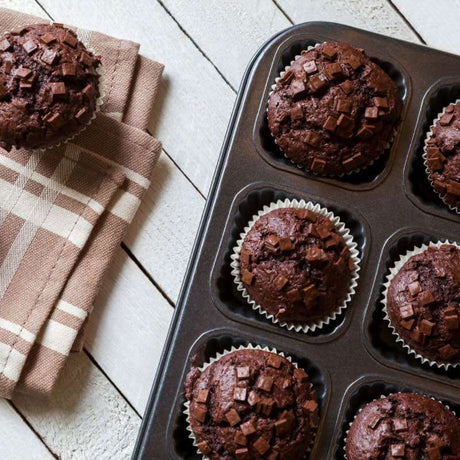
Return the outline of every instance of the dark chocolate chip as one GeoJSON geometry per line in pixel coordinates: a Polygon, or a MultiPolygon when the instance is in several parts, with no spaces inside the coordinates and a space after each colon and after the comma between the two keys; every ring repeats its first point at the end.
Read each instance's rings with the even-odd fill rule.
{"type": "Polygon", "coordinates": [[[240,367],[237,367],[236,370],[237,375],[238,379],[245,379],[249,378],[250,374],[250,370],[248,366],[244,366],[240,367]]]}
{"type": "Polygon", "coordinates": [[[351,81],[350,80],[346,80],[339,85],[339,86],[346,95],[350,94],[353,90],[353,85],[351,81]]]}
{"type": "Polygon", "coordinates": [[[246,401],[247,393],[247,389],[245,388],[236,387],[234,391],[234,400],[243,402],[246,401]]]}
{"type": "Polygon", "coordinates": [[[379,115],[379,111],[378,107],[367,107],[365,110],[365,118],[373,120],[377,119],[379,115]]]}
{"type": "Polygon", "coordinates": [[[274,381],[275,380],[271,377],[267,376],[260,376],[257,381],[256,383],[256,387],[266,392],[270,392],[272,388],[274,381]]]}
{"type": "Polygon", "coordinates": [[[239,445],[243,445],[243,446],[247,445],[247,439],[245,435],[240,431],[236,431],[234,438],[235,443],[239,445]]]}
{"type": "Polygon", "coordinates": [[[331,60],[332,59],[336,56],[337,52],[337,51],[334,45],[330,44],[326,44],[322,49],[321,51],[322,53],[326,58],[331,60]]]}
{"type": "Polygon", "coordinates": [[[207,408],[206,406],[202,404],[198,404],[195,408],[194,413],[193,411],[194,416],[199,422],[204,423],[206,419],[207,412],[207,408]]]}
{"type": "Polygon", "coordinates": [[[32,71],[30,69],[26,68],[21,68],[16,71],[16,76],[20,78],[21,79],[26,79],[30,76],[32,75],[32,71]]]}
{"type": "Polygon", "coordinates": [[[393,423],[395,431],[397,432],[406,431],[408,427],[407,420],[405,419],[394,419],[393,423]]]}
{"type": "Polygon", "coordinates": [[[414,312],[413,308],[411,304],[406,304],[402,306],[399,308],[401,318],[406,320],[414,316],[414,312]]]}
{"type": "Polygon", "coordinates": [[[332,116],[328,116],[323,126],[324,129],[330,132],[334,132],[336,128],[337,124],[337,118],[336,118],[332,116]]]}
{"type": "Polygon", "coordinates": [[[278,355],[273,353],[268,357],[267,361],[267,365],[274,368],[278,369],[280,368],[282,363],[282,357],[278,355]]]}
{"type": "Polygon", "coordinates": [[[43,53],[40,58],[42,62],[46,63],[44,64],[53,65],[57,61],[58,55],[56,52],[50,49],[46,49],[43,53]]]}
{"type": "Polygon", "coordinates": [[[71,63],[63,63],[61,67],[62,75],[65,77],[75,77],[76,75],[76,65],[71,63]]]}
{"type": "Polygon", "coordinates": [[[200,403],[207,403],[209,394],[209,390],[207,389],[200,389],[197,396],[196,401],[200,403]]]}
{"type": "Polygon", "coordinates": [[[74,49],[78,42],[78,40],[74,34],[74,33],[69,30],[67,30],[65,35],[63,41],[74,49]]]}
{"type": "Polygon", "coordinates": [[[308,87],[312,93],[315,93],[322,89],[325,86],[326,82],[325,78],[321,75],[320,74],[316,74],[312,76],[311,76],[308,81],[308,87]]]}
{"type": "Polygon", "coordinates": [[[229,423],[232,427],[238,424],[241,420],[241,419],[238,413],[235,409],[230,409],[225,415],[225,417],[229,423]]]}
{"type": "Polygon", "coordinates": [[[264,455],[270,448],[270,444],[261,436],[254,442],[253,447],[258,451],[260,455],[264,455]]]}
{"type": "Polygon", "coordinates": [[[273,283],[274,283],[275,288],[280,291],[280,289],[281,291],[288,282],[288,279],[286,278],[281,274],[279,274],[275,279],[273,283]]]}
{"type": "Polygon", "coordinates": [[[28,40],[22,45],[27,54],[31,54],[37,50],[38,46],[33,40],[28,40]]]}
{"type": "Polygon", "coordinates": [[[57,40],[56,36],[48,32],[46,33],[40,37],[40,40],[47,45],[49,45],[53,43],[57,40]]]}

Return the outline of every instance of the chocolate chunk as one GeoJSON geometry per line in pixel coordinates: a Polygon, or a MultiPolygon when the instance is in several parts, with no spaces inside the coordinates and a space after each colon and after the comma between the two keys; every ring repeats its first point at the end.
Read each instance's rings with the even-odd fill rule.
{"type": "Polygon", "coordinates": [[[306,73],[308,74],[312,74],[316,72],[317,71],[317,67],[315,61],[313,60],[314,61],[309,61],[304,64],[303,67],[306,73]]]}
{"type": "Polygon", "coordinates": [[[260,376],[257,381],[256,383],[256,387],[266,392],[270,392],[272,388],[274,381],[272,377],[266,376],[260,376]]]}
{"type": "Polygon", "coordinates": [[[443,114],[439,120],[439,124],[443,125],[441,126],[445,126],[449,125],[454,117],[454,114],[452,113],[445,113],[444,116],[443,114]]]}
{"type": "Polygon", "coordinates": [[[420,292],[417,297],[418,302],[423,306],[432,304],[432,303],[436,302],[436,300],[433,296],[431,292],[432,291],[426,290],[421,292],[420,292]]]}
{"type": "Polygon", "coordinates": [[[308,412],[312,413],[316,411],[318,407],[318,403],[316,401],[312,400],[307,400],[302,406],[305,411],[308,412]]]}
{"type": "Polygon", "coordinates": [[[242,273],[242,280],[244,284],[251,285],[254,279],[254,274],[245,269],[243,269],[241,273],[242,273]]]}
{"type": "Polygon", "coordinates": [[[400,315],[402,319],[408,319],[414,316],[414,312],[413,308],[411,304],[406,304],[402,306],[401,306],[399,312],[400,310],[400,315]]]}
{"type": "Polygon", "coordinates": [[[88,108],[83,107],[83,108],[79,110],[75,116],[76,120],[81,123],[83,123],[88,120],[90,115],[87,109],[88,108]]]}
{"type": "Polygon", "coordinates": [[[459,329],[459,322],[458,315],[454,314],[456,315],[449,316],[445,316],[445,320],[446,328],[449,330],[455,330],[459,329]]]}
{"type": "Polygon", "coordinates": [[[235,409],[230,409],[225,415],[225,417],[229,423],[232,427],[238,424],[241,420],[241,419],[238,413],[235,409]]]}
{"type": "Polygon", "coordinates": [[[287,420],[283,418],[281,418],[274,423],[276,432],[278,436],[281,436],[289,432],[289,424],[287,420]]]}
{"type": "Polygon", "coordinates": [[[278,369],[280,368],[282,363],[282,359],[281,356],[274,354],[270,354],[270,355],[267,360],[267,365],[273,368],[278,369]]]}
{"type": "Polygon", "coordinates": [[[82,90],[82,94],[88,99],[92,99],[95,93],[95,92],[94,88],[92,84],[89,84],[82,90]]]}
{"type": "Polygon", "coordinates": [[[75,77],[76,75],[76,65],[71,63],[63,63],[61,67],[62,75],[65,77],[75,77]]]}
{"type": "Polygon", "coordinates": [[[74,34],[74,33],[69,30],[68,30],[65,35],[63,41],[67,44],[73,48],[75,48],[78,42],[78,40],[74,34]]]}
{"type": "Polygon", "coordinates": [[[422,333],[427,336],[431,336],[432,335],[435,324],[425,319],[423,319],[420,324],[420,326],[419,326],[422,333]]]}
{"type": "Polygon", "coordinates": [[[234,391],[234,400],[243,402],[246,401],[247,393],[247,389],[245,388],[236,387],[234,391]]]}
{"type": "Polygon", "coordinates": [[[240,261],[242,264],[246,264],[246,265],[250,264],[251,260],[251,255],[248,251],[242,250],[240,254],[240,261]]]}
{"type": "Polygon", "coordinates": [[[339,112],[345,113],[349,113],[351,111],[351,107],[352,105],[350,100],[349,99],[337,98],[336,101],[336,110],[339,112]]]}
{"type": "Polygon", "coordinates": [[[449,181],[449,182],[447,185],[447,193],[456,197],[460,197],[460,182],[449,181]]]}
{"type": "Polygon", "coordinates": [[[343,92],[347,95],[349,95],[353,90],[353,85],[351,81],[350,80],[346,80],[340,84],[339,85],[339,86],[343,92]]]}
{"type": "Polygon", "coordinates": [[[419,282],[418,281],[414,281],[408,285],[408,288],[411,295],[414,296],[421,292],[421,286],[419,282]]]}
{"type": "Polygon", "coordinates": [[[11,46],[11,44],[7,39],[3,39],[0,43],[0,50],[4,52],[9,50],[11,46]]]}
{"type": "Polygon", "coordinates": [[[334,45],[330,44],[326,44],[322,49],[321,51],[322,53],[326,58],[331,60],[332,59],[336,56],[337,52],[337,51],[334,45]]]}
{"type": "Polygon", "coordinates": [[[65,83],[61,82],[56,82],[58,83],[50,83],[49,86],[50,91],[53,99],[53,101],[57,99],[61,98],[66,95],[66,91],[67,92],[65,83]]]}
{"type": "Polygon", "coordinates": [[[209,390],[207,389],[200,389],[197,396],[196,400],[197,402],[206,404],[207,403],[209,394],[209,390]]]}
{"type": "Polygon", "coordinates": [[[55,114],[49,113],[43,117],[44,121],[50,125],[55,130],[61,127],[65,122],[64,118],[62,116],[59,112],[53,113],[55,114]]]}
{"type": "Polygon", "coordinates": [[[391,455],[394,457],[399,458],[404,457],[405,453],[405,445],[403,444],[394,444],[392,445],[391,446],[391,455]]]}
{"type": "Polygon", "coordinates": [[[40,37],[40,40],[47,45],[49,45],[53,43],[57,40],[56,36],[51,33],[47,32],[45,34],[40,37]]]}
{"type": "Polygon", "coordinates": [[[194,416],[199,422],[204,423],[206,419],[207,412],[207,408],[206,406],[201,404],[197,404],[197,405],[194,409],[194,416]]]}
{"type": "Polygon", "coordinates": [[[258,394],[254,391],[251,391],[248,396],[247,401],[250,406],[254,406],[258,403],[260,402],[260,398],[258,394]]]}
{"type": "Polygon", "coordinates": [[[290,119],[294,121],[303,120],[304,115],[302,109],[300,105],[295,105],[290,111],[290,119]]]}
{"type": "Polygon", "coordinates": [[[279,274],[275,279],[274,281],[274,285],[277,290],[282,290],[287,283],[288,283],[288,279],[283,276],[284,275],[279,274]]]}
{"type": "Polygon", "coordinates": [[[334,132],[336,128],[337,124],[337,118],[336,118],[332,116],[328,116],[323,126],[324,129],[330,132],[334,132]]]}
{"type": "Polygon", "coordinates": [[[315,246],[311,246],[313,247],[308,247],[305,252],[305,259],[310,262],[325,260],[327,260],[327,256],[323,249],[320,248],[315,246]]]}
{"type": "Polygon", "coordinates": [[[240,448],[235,451],[235,453],[237,460],[250,460],[249,450],[246,448],[240,448]]]}
{"type": "Polygon", "coordinates": [[[378,107],[367,107],[365,110],[365,118],[374,120],[378,118],[379,112],[379,111],[378,107]]]}
{"type": "Polygon", "coordinates": [[[290,83],[294,77],[294,71],[290,69],[291,70],[289,70],[283,74],[283,75],[278,81],[279,83],[284,84],[290,83]]]}
{"type": "Polygon", "coordinates": [[[278,452],[274,451],[273,451],[268,455],[267,460],[277,460],[279,455],[278,452]]]}
{"type": "Polygon", "coordinates": [[[197,447],[200,452],[204,455],[207,455],[211,453],[211,448],[207,441],[202,441],[198,443],[197,442],[197,447]]]}
{"type": "Polygon", "coordinates": [[[308,381],[308,376],[306,372],[302,369],[298,368],[295,368],[293,372],[293,375],[299,382],[304,383],[308,381]]]}
{"type": "Polygon", "coordinates": [[[311,76],[308,81],[308,87],[312,93],[315,93],[322,89],[325,86],[326,82],[323,76],[319,74],[314,74],[316,75],[311,76]]]}
{"type": "Polygon", "coordinates": [[[20,78],[21,79],[26,79],[32,75],[32,71],[30,69],[26,68],[21,68],[16,71],[16,76],[20,78]]]}
{"type": "Polygon", "coordinates": [[[327,161],[316,158],[312,161],[311,170],[315,173],[319,174],[323,172],[327,161]]]}
{"type": "Polygon", "coordinates": [[[46,63],[44,64],[52,65],[56,62],[58,57],[57,53],[50,49],[46,49],[48,50],[45,50],[40,58],[42,62],[46,63]]]}
{"type": "Polygon", "coordinates": [[[265,417],[269,417],[274,405],[274,400],[271,398],[262,397],[260,400],[256,405],[256,412],[259,413],[263,414],[265,417]]]}
{"type": "Polygon", "coordinates": [[[22,45],[24,50],[26,51],[26,53],[30,55],[37,50],[38,46],[33,40],[28,40],[22,45]]]}
{"type": "Polygon", "coordinates": [[[354,122],[352,118],[346,115],[342,114],[338,117],[337,124],[341,129],[345,130],[349,130],[353,128],[354,122]]]}
{"type": "Polygon", "coordinates": [[[456,355],[458,351],[449,344],[446,344],[438,350],[442,358],[446,360],[450,359],[456,355]]]}
{"type": "Polygon", "coordinates": [[[388,107],[388,101],[386,97],[375,97],[374,96],[373,101],[376,107],[384,109],[387,109],[388,107]]]}
{"type": "Polygon", "coordinates": [[[274,248],[278,246],[280,238],[276,235],[271,234],[266,238],[264,243],[266,246],[270,246],[274,248]]]}
{"type": "Polygon", "coordinates": [[[339,63],[331,63],[326,66],[325,71],[327,76],[329,80],[333,80],[341,76],[342,74],[342,69],[339,63]]]}
{"type": "Polygon", "coordinates": [[[302,294],[300,290],[296,288],[295,288],[288,291],[287,292],[287,296],[290,301],[290,302],[294,303],[297,302],[301,302],[303,297],[302,298],[302,294]]]}
{"type": "Polygon", "coordinates": [[[306,90],[304,82],[296,79],[295,79],[291,82],[290,89],[291,93],[293,97],[297,97],[303,94],[306,90]]]}
{"type": "Polygon", "coordinates": [[[408,427],[407,420],[405,419],[394,419],[393,424],[394,428],[396,432],[406,431],[408,427]]]}
{"type": "Polygon", "coordinates": [[[421,342],[423,337],[423,335],[419,329],[417,325],[412,331],[410,334],[410,337],[416,342],[421,342]]]}
{"type": "Polygon", "coordinates": [[[288,387],[292,386],[292,382],[290,378],[285,378],[287,379],[284,379],[282,384],[282,388],[285,389],[290,388],[288,387]]]}
{"type": "Polygon", "coordinates": [[[363,125],[357,133],[357,137],[363,140],[367,140],[371,138],[374,134],[374,129],[373,125],[365,125],[367,124],[363,125]]]}
{"type": "Polygon", "coordinates": [[[373,430],[375,430],[378,426],[380,424],[381,418],[379,415],[376,414],[372,416],[372,417],[369,421],[368,426],[373,430]]]}
{"type": "Polygon", "coordinates": [[[305,135],[305,140],[307,144],[313,147],[317,147],[320,143],[321,139],[320,135],[313,131],[307,131],[305,135]]]}
{"type": "Polygon", "coordinates": [[[361,60],[356,56],[352,55],[347,58],[346,57],[345,63],[351,66],[353,70],[357,70],[362,64],[361,60]]]}
{"type": "Polygon", "coordinates": [[[260,455],[264,455],[270,448],[270,444],[261,436],[254,442],[253,447],[258,451],[260,455]]]}
{"type": "Polygon", "coordinates": [[[279,243],[279,247],[281,251],[288,251],[294,249],[294,245],[292,243],[290,238],[288,237],[284,237],[286,238],[280,238],[279,243]]]}
{"type": "Polygon", "coordinates": [[[401,326],[407,330],[411,331],[414,325],[415,321],[414,319],[409,319],[411,320],[404,320],[400,322],[401,326]]]}
{"type": "Polygon", "coordinates": [[[94,63],[94,59],[87,53],[83,51],[81,54],[79,59],[81,63],[88,67],[91,67],[94,63]]]}
{"type": "Polygon", "coordinates": [[[234,438],[235,443],[239,445],[243,445],[243,446],[247,445],[247,439],[245,435],[240,431],[236,431],[234,438]]]}
{"type": "Polygon", "coordinates": [[[244,366],[242,367],[238,367],[236,368],[237,378],[240,379],[246,379],[250,377],[250,370],[248,366],[244,366]]]}

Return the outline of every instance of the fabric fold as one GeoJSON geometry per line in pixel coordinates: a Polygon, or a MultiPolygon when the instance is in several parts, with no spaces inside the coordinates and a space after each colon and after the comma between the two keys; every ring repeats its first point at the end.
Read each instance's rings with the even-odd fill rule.
{"type": "MultiPolygon", "coordinates": [[[[101,57],[104,68],[105,96],[102,110],[83,133],[62,146],[41,152],[33,152],[22,150],[0,151],[0,397],[11,398],[15,390],[46,394],[51,391],[70,351],[81,349],[84,327],[106,270],[141,202],[161,150],[161,143],[145,132],[158,91],[163,66],[138,55],[139,44],[80,29],[75,29],[80,39],[101,57]]],[[[0,28],[5,31],[27,24],[45,22],[46,20],[0,8],[0,28]]]]}

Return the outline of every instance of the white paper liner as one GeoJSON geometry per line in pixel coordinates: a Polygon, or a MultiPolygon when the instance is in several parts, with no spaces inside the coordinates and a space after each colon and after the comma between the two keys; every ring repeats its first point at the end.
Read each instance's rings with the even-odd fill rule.
{"type": "MultiPolygon", "coordinates": [[[[380,154],[369,163],[351,171],[339,174],[319,174],[304,166],[299,165],[292,159],[286,155],[286,154],[279,145],[274,135],[269,131],[275,143],[285,158],[292,164],[298,168],[318,177],[327,177],[331,178],[336,177],[342,178],[354,174],[358,173],[370,167],[379,159],[383,156],[385,152],[389,150],[396,137],[398,127],[400,123],[398,122],[389,140],[385,145],[380,154]]],[[[292,66],[295,61],[299,59],[302,55],[301,54],[295,56],[288,66],[285,66],[285,70],[280,72],[279,76],[275,78],[275,83],[271,87],[268,98],[268,102],[275,89],[278,82],[292,66]]],[[[305,51],[309,51],[321,45],[323,43],[316,43],[313,47],[313,45],[308,46],[305,51]]]]}
{"type": "Polygon", "coordinates": [[[359,252],[356,244],[350,231],[340,219],[327,209],[310,201],[285,199],[284,201],[279,200],[275,203],[271,203],[269,206],[265,205],[257,214],[253,216],[241,234],[236,246],[233,248],[232,261],[230,265],[232,269],[231,274],[234,278],[237,289],[252,307],[252,309],[264,316],[273,323],[293,331],[307,333],[319,329],[333,321],[346,309],[352,297],[355,293],[355,289],[358,283],[360,264],[359,252]],[[338,233],[341,235],[349,249],[350,255],[354,263],[354,269],[352,270],[349,289],[342,303],[330,315],[309,324],[299,323],[293,323],[279,320],[272,314],[266,311],[251,298],[244,285],[241,279],[240,268],[240,253],[245,237],[260,217],[276,209],[282,208],[290,208],[307,209],[328,218],[333,222],[338,233]]]}
{"type": "Polygon", "coordinates": [[[382,395],[378,398],[376,398],[371,401],[367,403],[362,407],[359,410],[355,415],[352,422],[349,423],[349,427],[345,434],[343,450],[344,459],[347,460],[346,452],[347,438],[351,427],[354,422],[359,414],[367,405],[372,403],[380,399],[385,399],[391,396],[399,394],[417,394],[428,397],[434,401],[438,402],[441,404],[452,413],[457,417],[457,414],[447,405],[443,403],[437,399],[433,397],[417,391],[413,391],[411,392],[397,392],[391,393],[387,395],[382,395]]]}
{"type": "MultiPolygon", "coordinates": [[[[96,100],[96,106],[92,115],[89,120],[70,136],[64,140],[58,142],[34,149],[30,149],[34,152],[44,152],[47,150],[59,147],[63,144],[70,142],[77,136],[83,132],[92,122],[95,118],[98,112],[100,112],[101,107],[103,104],[105,96],[105,71],[101,63],[96,69],[99,76],[98,86],[99,92],[99,96],[96,100]]],[[[92,47],[84,45],[87,51],[91,52],[93,55],[98,56],[97,51],[92,47]]],[[[55,23],[55,21],[49,21],[50,26],[55,23]]],[[[4,31],[3,35],[8,33],[11,31],[4,31]]],[[[78,40],[81,41],[79,37],[78,36],[78,40]]],[[[69,28],[65,26],[67,29],[69,28]]]]}
{"type": "MultiPolygon", "coordinates": [[[[263,347],[259,345],[253,345],[250,343],[247,345],[241,345],[237,347],[232,346],[230,350],[225,350],[221,353],[217,353],[215,357],[210,358],[210,360],[204,363],[198,370],[202,372],[212,364],[224,356],[237,351],[244,350],[258,350],[276,354],[288,360],[296,369],[300,366],[288,356],[274,348],[266,347],[268,346],[263,347]]],[[[186,417],[186,422],[187,424],[186,429],[189,433],[189,437],[192,441],[194,446],[197,450],[198,454],[202,455],[203,460],[209,460],[211,459],[201,453],[197,446],[197,441],[191,426],[190,417],[190,401],[184,401],[184,408],[183,413],[186,417]]],[[[313,445],[316,437],[314,435],[311,444],[306,450],[305,454],[311,451],[313,445]]],[[[313,388],[311,381],[309,390],[313,388]]]]}
{"type": "MultiPolygon", "coordinates": [[[[425,170],[426,173],[433,190],[440,198],[447,207],[452,211],[460,214],[460,209],[457,207],[451,205],[446,202],[444,197],[435,189],[433,179],[432,181],[431,173],[428,167],[427,158],[427,152],[428,142],[433,135],[432,129],[433,129],[445,112],[446,106],[437,116],[433,121],[426,135],[424,142],[423,153],[422,157],[424,162],[425,170]]],[[[455,105],[460,103],[460,99],[457,100],[447,105],[455,105]]]]}
{"type": "Polygon", "coordinates": [[[402,267],[410,258],[426,251],[429,247],[436,248],[447,245],[452,245],[460,249],[459,243],[447,241],[439,241],[436,243],[430,242],[428,245],[424,244],[420,247],[416,247],[412,250],[407,252],[403,255],[400,255],[400,259],[395,262],[394,266],[390,268],[390,271],[386,278],[384,285],[383,299],[381,302],[383,306],[384,318],[387,322],[392,332],[396,339],[396,342],[401,344],[403,348],[407,351],[409,355],[413,355],[424,364],[428,364],[431,368],[434,366],[446,370],[458,367],[460,363],[455,364],[446,362],[438,362],[430,360],[418,353],[406,343],[402,337],[398,333],[392,323],[387,310],[387,296],[391,282],[402,267]]]}

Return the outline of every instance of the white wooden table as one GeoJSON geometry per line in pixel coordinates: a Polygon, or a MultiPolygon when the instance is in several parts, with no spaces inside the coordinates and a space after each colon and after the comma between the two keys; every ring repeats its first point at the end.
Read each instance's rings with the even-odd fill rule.
{"type": "Polygon", "coordinates": [[[460,0],[140,0],[133,2],[122,0],[0,0],[0,5],[81,27],[140,42],[141,53],[166,65],[157,119],[151,121],[150,132],[163,141],[164,151],[153,178],[152,185],[124,242],[126,249],[120,248],[104,285],[91,319],[84,353],[71,357],[51,398],[43,401],[20,395],[11,402],[0,400],[0,458],[5,460],[26,459],[126,459],[131,455],[202,211],[241,77],[250,58],[259,46],[273,34],[295,23],[316,20],[336,21],[417,43],[424,43],[456,53],[460,53],[460,0]]]}

